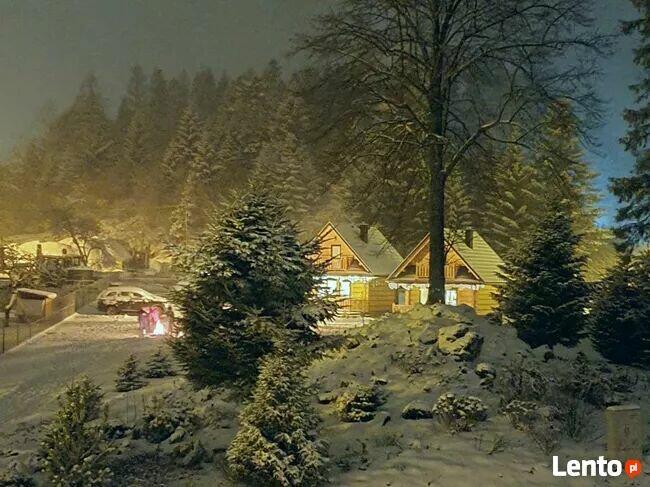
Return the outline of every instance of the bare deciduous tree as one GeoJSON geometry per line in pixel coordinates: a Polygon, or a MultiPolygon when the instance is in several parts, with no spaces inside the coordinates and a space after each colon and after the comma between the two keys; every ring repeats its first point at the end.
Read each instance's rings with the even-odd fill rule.
{"type": "Polygon", "coordinates": [[[429,181],[417,181],[428,188],[428,229],[430,234],[429,303],[444,302],[444,189],[449,176],[466,157],[489,141],[523,144],[527,135],[535,132],[542,107],[559,98],[569,99],[580,113],[595,117],[596,100],[589,83],[598,72],[594,59],[606,51],[609,39],[592,28],[592,2],[585,0],[342,0],[336,10],[317,18],[314,31],[297,39],[297,51],[309,53],[317,62],[331,92],[326,108],[347,122],[346,127],[350,132],[344,162],[353,163],[365,158],[388,164],[406,155],[413,163],[425,166],[429,181]]]}

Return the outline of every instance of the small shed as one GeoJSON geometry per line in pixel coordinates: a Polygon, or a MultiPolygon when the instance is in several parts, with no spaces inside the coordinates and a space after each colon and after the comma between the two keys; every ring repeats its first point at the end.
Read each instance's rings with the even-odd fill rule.
{"type": "Polygon", "coordinates": [[[52,312],[53,300],[57,297],[56,293],[40,290],[25,288],[18,288],[16,292],[15,313],[18,319],[22,321],[35,320],[47,316],[52,312]]]}

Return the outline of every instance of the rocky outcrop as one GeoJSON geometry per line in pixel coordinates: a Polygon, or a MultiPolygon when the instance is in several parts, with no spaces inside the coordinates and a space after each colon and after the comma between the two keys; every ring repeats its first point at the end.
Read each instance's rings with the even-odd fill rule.
{"type": "Polygon", "coordinates": [[[451,356],[458,360],[472,360],[478,356],[483,342],[483,337],[474,331],[470,331],[470,326],[462,322],[458,324],[440,328],[438,331],[438,347],[441,353],[451,356]]]}
{"type": "Polygon", "coordinates": [[[409,403],[404,407],[401,414],[402,418],[411,420],[428,419],[434,417],[430,406],[421,401],[416,400],[409,403]]]}

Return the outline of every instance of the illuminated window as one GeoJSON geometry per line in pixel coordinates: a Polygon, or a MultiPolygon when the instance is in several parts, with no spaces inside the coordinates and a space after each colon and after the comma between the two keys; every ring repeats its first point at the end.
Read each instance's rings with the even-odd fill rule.
{"type": "Polygon", "coordinates": [[[456,306],[457,304],[457,290],[453,289],[451,290],[446,290],[445,293],[445,304],[450,305],[456,306]]]}
{"type": "Polygon", "coordinates": [[[351,293],[351,285],[350,281],[341,281],[340,292],[341,297],[350,297],[351,293]]]}
{"type": "Polygon", "coordinates": [[[327,289],[329,294],[335,294],[337,290],[338,286],[338,284],[337,280],[333,279],[328,279],[327,282],[327,289]]]}

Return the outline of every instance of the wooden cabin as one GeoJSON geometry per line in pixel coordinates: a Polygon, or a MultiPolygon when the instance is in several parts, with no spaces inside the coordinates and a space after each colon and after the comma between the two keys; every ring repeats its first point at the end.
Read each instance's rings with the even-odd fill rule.
{"type": "Polygon", "coordinates": [[[335,224],[329,221],[317,235],[320,243],[320,250],[317,260],[326,264],[327,268],[322,292],[336,299],[344,313],[380,314],[391,311],[395,292],[389,288],[386,278],[402,260],[401,256],[393,247],[378,228],[365,224],[355,225],[347,223],[335,224]]]}
{"type": "MultiPolygon", "coordinates": [[[[463,238],[448,238],[445,271],[445,303],[452,305],[466,304],[474,308],[478,314],[486,314],[493,310],[497,304],[493,294],[504,281],[499,275],[502,260],[475,230],[468,230],[463,233],[463,238]]],[[[429,263],[429,236],[427,235],[388,277],[389,286],[395,291],[395,298],[392,309],[396,312],[405,312],[418,303],[426,303],[428,291],[429,263]]]]}

